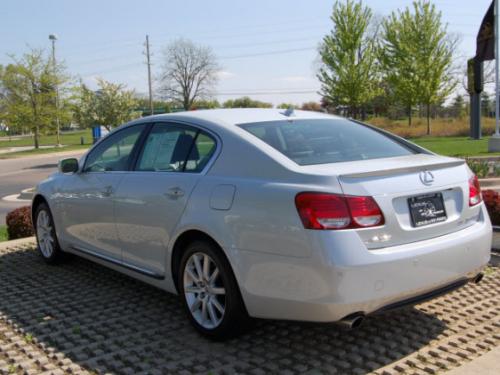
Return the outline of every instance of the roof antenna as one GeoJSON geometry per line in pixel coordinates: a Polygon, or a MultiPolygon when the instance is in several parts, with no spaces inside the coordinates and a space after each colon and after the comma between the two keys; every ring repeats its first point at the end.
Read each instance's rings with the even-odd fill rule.
{"type": "Polygon", "coordinates": [[[284,112],[279,112],[285,116],[289,117],[293,117],[295,116],[294,107],[292,106],[288,107],[284,112]]]}

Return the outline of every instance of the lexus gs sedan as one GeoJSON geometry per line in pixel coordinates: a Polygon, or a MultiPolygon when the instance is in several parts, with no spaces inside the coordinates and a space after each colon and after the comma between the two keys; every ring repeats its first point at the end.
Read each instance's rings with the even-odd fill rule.
{"type": "Polygon", "coordinates": [[[478,179],[462,160],[440,156],[387,132],[353,120],[312,112],[270,109],[223,109],[150,116],[121,126],[94,145],[81,159],[64,159],[59,164],[59,171],[38,185],[32,204],[32,214],[40,254],[49,263],[57,262],[67,252],[89,259],[169,292],[179,294],[189,319],[198,331],[214,339],[223,339],[240,333],[255,318],[341,323],[350,327],[358,326],[366,315],[419,302],[481,278],[481,270],[489,260],[492,234],[490,221],[482,199],[478,179]]]}

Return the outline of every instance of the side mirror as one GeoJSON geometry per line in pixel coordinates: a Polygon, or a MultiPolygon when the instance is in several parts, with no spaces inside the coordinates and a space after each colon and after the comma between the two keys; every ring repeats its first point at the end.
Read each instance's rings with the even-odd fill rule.
{"type": "Polygon", "coordinates": [[[66,158],[68,159],[63,159],[59,161],[58,166],[58,168],[61,173],[75,173],[78,171],[79,167],[78,159],[74,158],[66,158]]]}

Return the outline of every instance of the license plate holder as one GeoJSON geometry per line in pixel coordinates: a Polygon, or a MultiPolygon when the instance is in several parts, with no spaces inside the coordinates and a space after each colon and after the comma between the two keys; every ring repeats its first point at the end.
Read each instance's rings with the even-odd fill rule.
{"type": "Polygon", "coordinates": [[[420,227],[446,221],[447,217],[442,193],[432,193],[408,198],[408,202],[412,225],[415,227],[420,227]]]}

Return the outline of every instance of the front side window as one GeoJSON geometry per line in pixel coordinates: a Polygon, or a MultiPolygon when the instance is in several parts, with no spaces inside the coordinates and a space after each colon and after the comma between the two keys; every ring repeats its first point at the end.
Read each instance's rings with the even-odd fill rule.
{"type": "Polygon", "coordinates": [[[100,143],[89,155],[86,160],[84,171],[87,172],[124,171],[128,170],[130,158],[134,147],[138,140],[145,126],[146,125],[135,125],[111,135],[100,143]]]}
{"type": "Polygon", "coordinates": [[[209,136],[200,130],[187,126],[168,124],[155,124],[152,129],[147,138],[140,156],[137,163],[136,170],[140,171],[189,172],[200,172],[208,162],[215,149],[215,141],[209,136]]]}
{"type": "Polygon", "coordinates": [[[280,152],[299,165],[310,165],[393,157],[414,154],[413,150],[381,133],[367,127],[345,119],[313,119],[307,120],[280,121],[245,124],[239,126],[280,152]]]}

